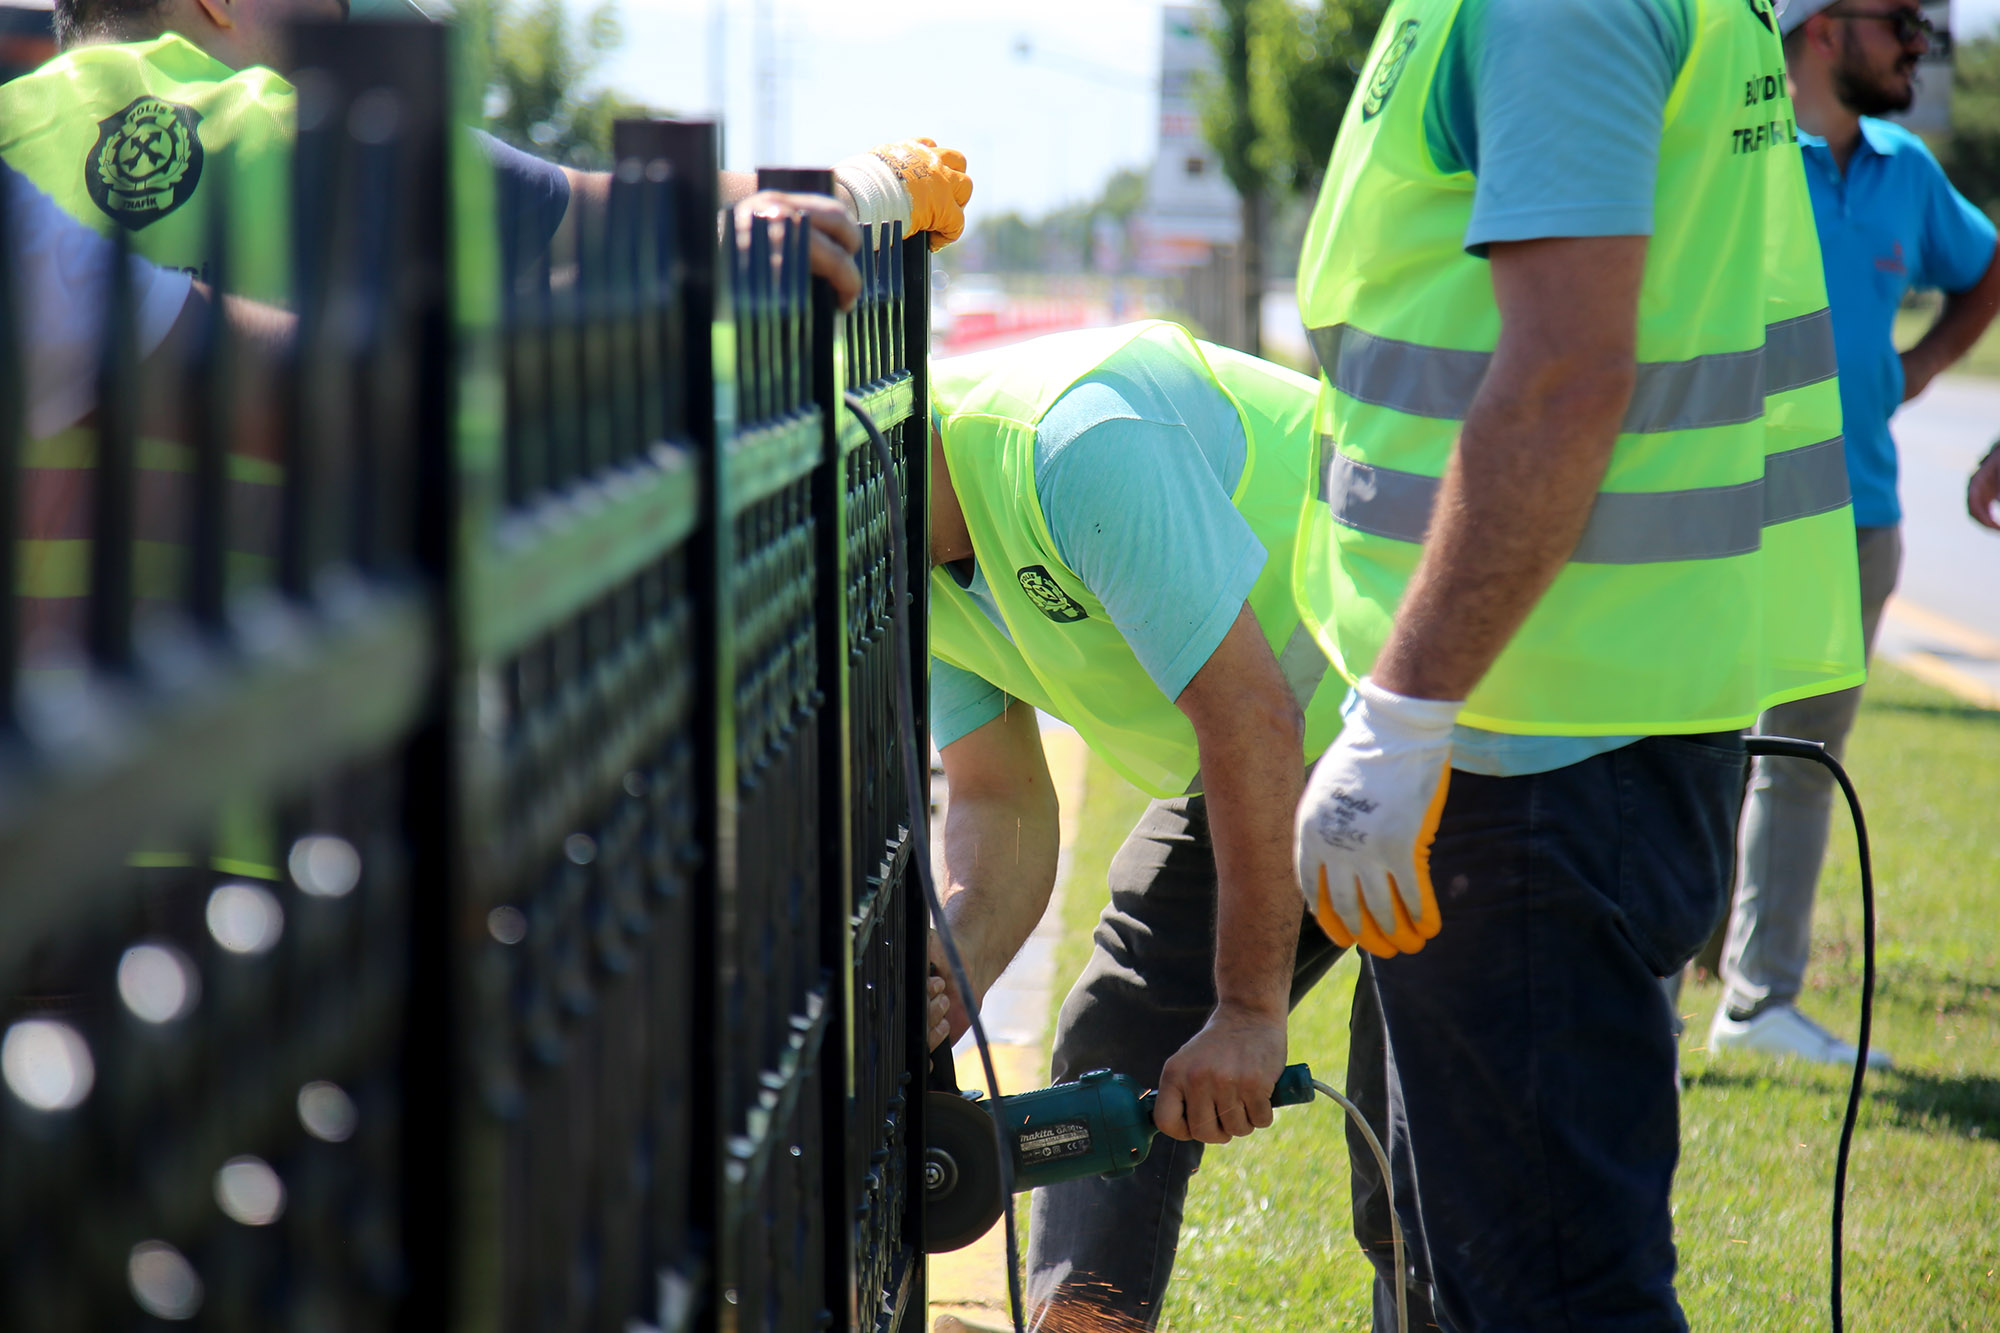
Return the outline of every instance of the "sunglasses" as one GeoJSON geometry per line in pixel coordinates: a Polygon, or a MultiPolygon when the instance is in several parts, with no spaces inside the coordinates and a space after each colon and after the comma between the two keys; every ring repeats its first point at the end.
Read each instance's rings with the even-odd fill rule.
{"type": "Polygon", "coordinates": [[[1938,38],[1938,30],[1933,22],[1921,12],[1905,9],[1887,11],[1827,13],[1823,17],[1838,20],[1861,21],[1883,21],[1893,25],[1895,38],[1903,45],[1913,45],[1919,37],[1934,44],[1938,38]]]}

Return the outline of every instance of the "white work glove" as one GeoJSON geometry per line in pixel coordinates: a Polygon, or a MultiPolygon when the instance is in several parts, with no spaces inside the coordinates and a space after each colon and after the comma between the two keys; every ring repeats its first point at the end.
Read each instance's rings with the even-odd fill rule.
{"type": "Polygon", "coordinates": [[[1417,952],[1439,931],[1441,920],[1429,872],[1429,851],[1443,811],[1449,778],[1452,729],[1464,704],[1400,696],[1363,677],[1344,704],[1344,729],[1316,766],[1306,786],[1295,823],[1295,862],[1308,909],[1331,940],[1344,948],[1357,944],[1379,958],[1417,952]]]}

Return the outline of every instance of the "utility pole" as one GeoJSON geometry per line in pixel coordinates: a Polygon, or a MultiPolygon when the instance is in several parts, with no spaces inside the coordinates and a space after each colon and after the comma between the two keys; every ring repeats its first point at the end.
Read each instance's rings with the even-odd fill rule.
{"type": "Polygon", "coordinates": [[[718,122],[725,119],[727,111],[727,54],[728,0],[710,0],[708,23],[708,105],[718,122]]]}
{"type": "Polygon", "coordinates": [[[789,151],[784,97],[780,19],[776,11],[777,0],[756,0],[754,41],[757,100],[755,145],[758,165],[778,165],[784,162],[789,151]]]}

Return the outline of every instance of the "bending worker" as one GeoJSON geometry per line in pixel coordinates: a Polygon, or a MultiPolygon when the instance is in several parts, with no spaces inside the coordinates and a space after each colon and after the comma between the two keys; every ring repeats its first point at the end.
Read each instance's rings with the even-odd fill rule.
{"type": "MultiPolygon", "coordinates": [[[[1917,60],[1929,47],[1929,24],[1915,0],[1862,7],[1825,0],[1791,0],[1780,8],[1788,71],[1823,255],[1839,358],[1847,469],[1853,491],[1865,647],[1871,647],[1884,605],[1897,580],[1902,556],[1897,449],[1889,427],[1893,413],[1978,341],[2000,305],[2000,265],[1992,222],[1954,189],[1918,137],[1877,117],[1911,106],[1917,60]],[[1911,287],[1941,287],[1947,294],[1939,320],[1913,348],[1898,355],[1892,329],[1902,297],[1911,287]]],[[[1733,908],[1721,961],[1725,992],[1707,1035],[1710,1050],[1738,1048],[1843,1065],[1852,1064],[1856,1050],[1798,1009],[1809,953],[1812,909],[1827,838],[1833,793],[1832,775],[1818,765],[1757,760],[1744,814],[1733,908]]],[[[1760,732],[1822,741],[1838,757],[1861,703],[1858,688],[1780,705],[1759,721],[1760,732]]],[[[1888,1067],[1888,1053],[1871,1049],[1870,1065],[1888,1067]]]]}
{"type": "MultiPolygon", "coordinates": [[[[1319,410],[1321,504],[1311,506],[1300,565],[1301,608],[1351,690],[1344,729],[1312,774],[1297,822],[1297,866],[1315,917],[1335,942],[1358,941],[1386,1030],[1396,1202],[1445,1329],[1680,1329],[1669,1196],[1679,1146],[1675,1048],[1661,985],[1704,941],[1722,911],[1744,773],[1743,729],[1769,705],[1857,684],[1862,671],[1855,565],[1829,319],[1771,0],[1399,0],[1391,5],[1338,139],[1301,258],[1300,302],[1323,373],[1319,410]]],[[[1377,1328],[1390,1327],[1386,1285],[1377,1281],[1377,1328]]]]}
{"type": "MultiPolygon", "coordinates": [[[[1287,1011],[1341,952],[1302,917],[1288,844],[1305,765],[1337,730],[1342,685],[1300,623],[1290,590],[1293,544],[1309,477],[1313,381],[1242,354],[1195,341],[1173,324],[1142,324],[1054,336],[934,365],[932,524],[932,729],[948,782],[942,897],[978,1004],[1045,911],[1057,870],[1057,811],[1034,710],[1065,718],[1109,765],[1155,798],[1115,859],[1091,957],[1060,1011],[1051,1072],[1057,1081],[1109,1067],[1160,1088],[1155,1120],[1166,1136],[1129,1178],[1072,1182],[1036,1191],[1030,1229],[1029,1298],[1037,1308],[1061,1305],[1080,1327],[1107,1309],[1143,1327],[1156,1322],[1173,1264],[1187,1183],[1204,1149],[1272,1124],[1269,1095],[1285,1063],[1287,1011]]],[[[1352,1053],[1351,1094],[1379,1113],[1379,1040],[1352,1053]]],[[[1387,1209],[1369,1203],[1363,1243],[1389,1242],[1387,1209]]],[[[948,1035],[957,1038],[968,1019],[955,1003],[948,1035]]]]}

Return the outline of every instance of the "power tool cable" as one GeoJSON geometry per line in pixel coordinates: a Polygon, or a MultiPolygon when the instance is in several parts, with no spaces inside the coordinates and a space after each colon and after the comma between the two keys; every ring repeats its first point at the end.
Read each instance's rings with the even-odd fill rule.
{"type": "Polygon", "coordinates": [[[1843,1251],[1844,1199],[1852,1141],[1858,1118],[1872,1032],[1872,1009],[1876,978],[1876,906],[1869,837],[1859,797],[1844,767],[1827,750],[1823,743],[1788,738],[1753,735],[1746,737],[1746,751],[1750,756],[1795,758],[1818,763],[1827,768],[1845,795],[1856,833],[1863,911],[1863,976],[1855,1058],[1837,1152],[1833,1188],[1829,1274],[1829,1296],[1832,1333],[1843,1333],[1843,1251]]]}
{"type": "Polygon", "coordinates": [[[1326,1083],[1316,1079],[1312,1081],[1314,1088],[1342,1108],[1361,1133],[1375,1158],[1383,1185],[1390,1218],[1394,1264],[1396,1276],[1397,1333],[1408,1333],[1408,1271],[1406,1266],[1404,1233],[1395,1210],[1393,1177],[1389,1159],[1377,1136],[1358,1107],[1344,1095],[1326,1083]]]}
{"type": "MultiPolygon", "coordinates": [[[[928,764],[919,767],[921,752],[916,733],[909,612],[911,584],[905,540],[890,540],[892,620],[899,723],[897,730],[912,830],[922,826],[917,816],[929,803],[921,783],[929,772],[928,764]]],[[[912,849],[912,860],[958,992],[965,1004],[990,1096],[997,1101],[1001,1092],[988,1040],[956,941],[941,906],[933,878],[929,845],[912,849]]],[[[1012,1153],[999,1117],[993,1116],[993,1128],[1001,1175],[1010,1312],[1014,1333],[1025,1333],[1018,1244],[1015,1221],[1012,1153]]],[[[846,405],[864,428],[873,449],[885,487],[889,515],[906,515],[894,452],[864,404],[854,393],[843,394],[846,405]]]]}

